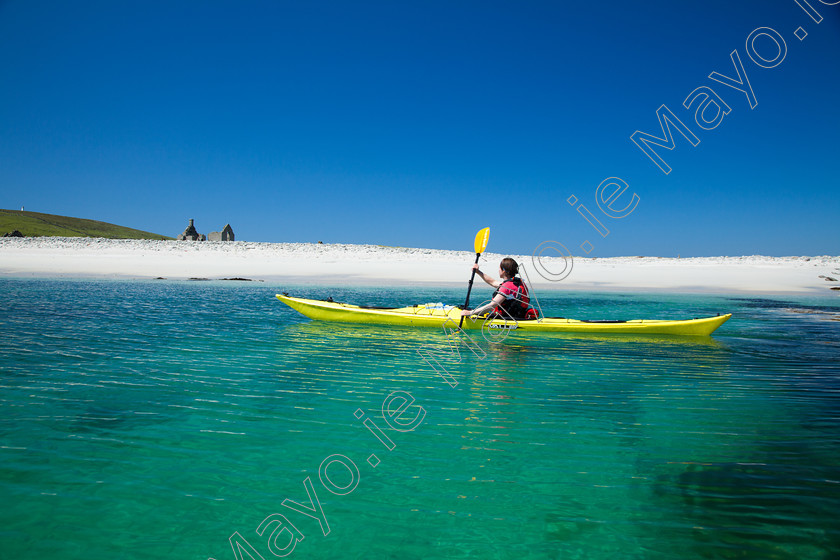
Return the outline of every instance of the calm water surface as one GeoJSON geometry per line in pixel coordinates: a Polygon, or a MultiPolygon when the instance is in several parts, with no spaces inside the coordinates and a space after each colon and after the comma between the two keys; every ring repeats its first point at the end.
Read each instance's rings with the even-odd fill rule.
{"type": "MultiPolygon", "coordinates": [[[[729,312],[735,316],[711,338],[538,336],[515,332],[501,344],[490,344],[471,331],[483,354],[461,349],[462,361],[441,360],[459,384],[452,388],[417,355],[418,348],[448,352],[443,331],[313,323],[272,299],[275,292],[393,307],[429,301],[461,302],[464,290],[331,288],[223,282],[0,280],[0,285],[0,558],[95,560],[121,558],[270,559],[270,527],[260,536],[256,531],[269,515],[283,513],[304,537],[289,558],[514,559],[687,558],[840,559],[840,301],[837,297],[795,298],[546,292],[539,299],[547,314],[589,319],[682,318],[729,312]],[[425,412],[413,431],[392,431],[383,419],[382,402],[396,390],[412,396],[425,412]],[[307,476],[326,516],[327,537],[317,519],[281,506],[286,498],[307,506],[307,476]],[[368,418],[394,443],[391,451],[362,423],[368,418]],[[358,474],[336,462],[318,472],[323,460],[335,455],[358,474]]],[[[275,545],[282,549],[293,533],[277,530],[275,545]]]]}

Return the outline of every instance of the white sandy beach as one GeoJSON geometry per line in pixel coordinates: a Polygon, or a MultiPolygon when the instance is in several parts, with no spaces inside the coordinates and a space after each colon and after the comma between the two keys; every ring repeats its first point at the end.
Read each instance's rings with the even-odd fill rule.
{"type": "MultiPolygon", "coordinates": [[[[0,277],[156,278],[178,279],[199,278],[217,279],[234,277],[295,283],[377,285],[457,284],[466,282],[475,255],[469,252],[362,245],[289,243],[151,241],[78,238],[0,238],[0,277]]],[[[650,257],[574,258],[572,272],[561,281],[549,281],[539,274],[530,255],[511,255],[525,266],[530,282],[542,289],[678,292],[840,294],[829,287],[840,285],[823,277],[840,279],[840,256],[769,257],[759,256],[690,258],[679,259],[650,257]]],[[[495,276],[499,260],[506,255],[487,253],[480,259],[484,269],[495,276]]],[[[550,272],[559,273],[567,263],[556,257],[543,259],[541,264],[550,272]]]]}

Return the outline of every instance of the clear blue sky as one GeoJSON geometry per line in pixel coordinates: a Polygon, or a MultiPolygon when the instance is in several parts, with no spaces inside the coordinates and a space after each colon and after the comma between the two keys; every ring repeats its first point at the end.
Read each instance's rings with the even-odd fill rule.
{"type": "MultiPolygon", "coordinates": [[[[0,206],[95,219],[174,236],[194,217],[199,232],[219,230],[229,221],[239,240],[361,243],[470,250],[476,230],[491,226],[490,251],[529,254],[542,240],[559,240],[578,256],[586,239],[594,246],[589,256],[815,255],[840,253],[840,6],[809,0],[823,18],[819,25],[793,0],[597,2],[157,2],[53,2],[0,0],[0,206]],[[636,130],[663,137],[655,112],[663,104],[701,140],[694,147],[672,127],[676,149],[653,148],[673,170],[666,176],[630,138],[636,130]],[[702,85],[711,88],[731,109],[715,129],[705,130],[695,122],[695,109],[681,106],[690,93],[702,85]],[[612,175],[630,184],[612,209],[621,210],[635,191],[641,201],[625,218],[609,218],[596,206],[596,187],[612,175]],[[747,94],[708,78],[712,72],[738,78],[729,54],[737,50],[758,104],[751,110],[747,94]],[[566,200],[574,194],[611,232],[603,238],[566,200]],[[778,31],[787,50],[783,60],[769,31],[754,37],[751,54],[768,69],[751,59],[746,38],[761,26],[778,31]],[[802,41],[793,34],[800,26],[808,34],[802,41]]],[[[713,122],[714,105],[702,115],[713,122]]]]}

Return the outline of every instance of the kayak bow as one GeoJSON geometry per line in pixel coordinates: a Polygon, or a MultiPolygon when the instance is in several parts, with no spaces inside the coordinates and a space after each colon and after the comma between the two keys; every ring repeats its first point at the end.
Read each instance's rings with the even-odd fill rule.
{"type": "MultiPolygon", "coordinates": [[[[501,328],[521,330],[530,332],[640,334],[656,334],[708,336],[730,318],[731,314],[688,320],[589,321],[560,318],[545,318],[533,320],[489,320],[472,317],[462,323],[464,329],[501,328]]],[[[277,294],[277,299],[305,316],[316,320],[340,322],[429,327],[442,327],[448,323],[448,327],[457,328],[461,316],[459,307],[424,304],[400,308],[374,308],[336,302],[306,299],[277,294]]]]}

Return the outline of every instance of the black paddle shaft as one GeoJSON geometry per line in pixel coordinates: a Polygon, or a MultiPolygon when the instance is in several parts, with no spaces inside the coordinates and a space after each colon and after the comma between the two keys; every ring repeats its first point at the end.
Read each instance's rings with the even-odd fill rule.
{"type": "MultiPolygon", "coordinates": [[[[474,279],[477,269],[473,268],[470,280],[469,281],[468,290],[464,307],[464,311],[468,308],[471,290],[473,285],[474,279]]],[[[459,324],[459,329],[463,326],[464,317],[462,314],[459,324]]],[[[475,265],[479,263],[480,253],[476,253],[475,265]]]]}

